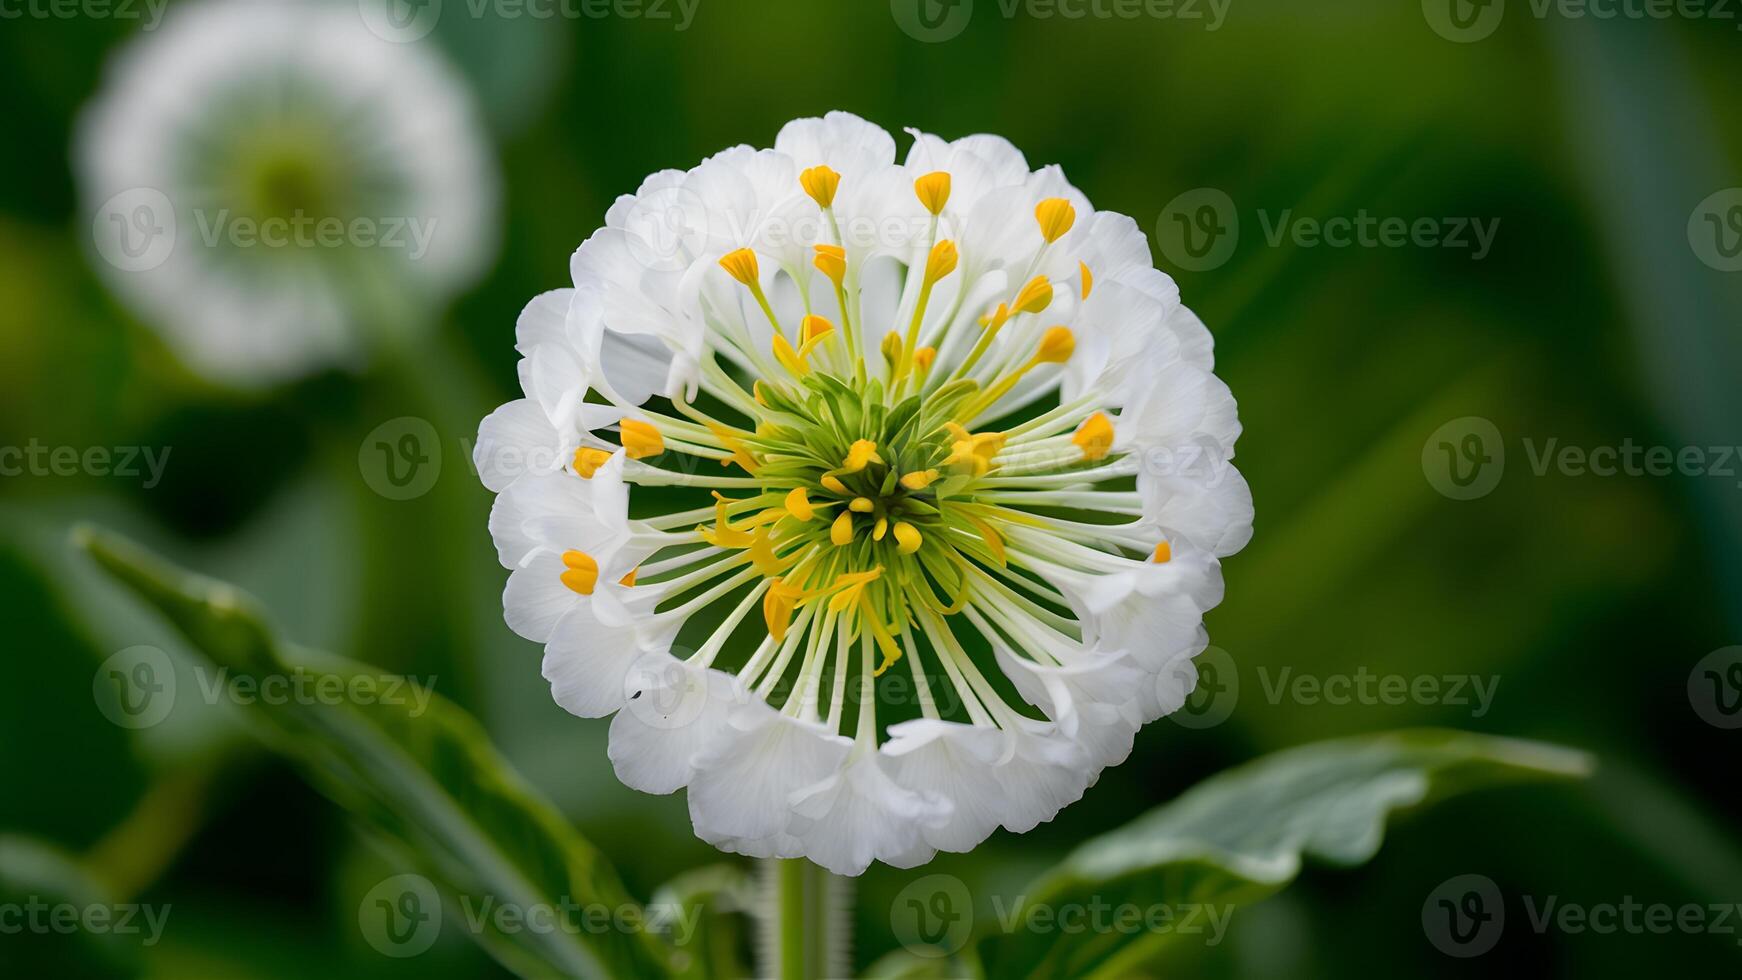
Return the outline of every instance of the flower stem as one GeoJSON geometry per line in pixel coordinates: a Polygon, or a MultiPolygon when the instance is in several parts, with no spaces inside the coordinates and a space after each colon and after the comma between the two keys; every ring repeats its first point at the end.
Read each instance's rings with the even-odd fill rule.
{"type": "Polygon", "coordinates": [[[848,949],[850,929],[848,880],[835,877],[803,858],[768,860],[768,885],[763,952],[762,975],[785,980],[809,980],[846,975],[850,965],[848,949]]]}
{"type": "Polygon", "coordinates": [[[807,955],[807,941],[810,937],[807,926],[816,927],[817,923],[807,921],[806,882],[809,862],[799,859],[780,859],[777,867],[779,968],[778,977],[782,980],[804,980],[814,975],[809,971],[810,959],[807,955]]]}

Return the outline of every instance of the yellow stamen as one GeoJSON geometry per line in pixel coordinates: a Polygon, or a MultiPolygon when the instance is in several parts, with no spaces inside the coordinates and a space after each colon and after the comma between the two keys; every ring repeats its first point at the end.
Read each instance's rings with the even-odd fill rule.
{"type": "Polygon", "coordinates": [[[884,460],[878,455],[876,443],[867,439],[858,439],[850,446],[847,456],[841,468],[835,474],[854,473],[861,471],[870,463],[883,464],[884,460]]]}
{"type": "Polygon", "coordinates": [[[1045,276],[1037,276],[1022,287],[1017,296],[1012,308],[1014,313],[1038,313],[1047,308],[1053,297],[1053,291],[1050,283],[1045,276]]]}
{"type": "Polygon", "coordinates": [[[990,525],[976,518],[968,517],[969,521],[979,533],[981,538],[997,562],[1002,566],[1007,564],[1007,557],[1002,535],[990,525]]]}
{"type": "Polygon", "coordinates": [[[934,216],[942,211],[950,197],[951,179],[947,172],[938,171],[924,175],[915,181],[915,191],[923,206],[934,216]]]}
{"type": "Polygon", "coordinates": [[[620,579],[620,584],[626,587],[634,587],[638,569],[632,569],[620,579]]]}
{"type": "Polygon", "coordinates": [[[661,454],[664,450],[663,436],[651,423],[623,417],[620,421],[620,438],[628,457],[632,459],[640,459],[661,454]]]}
{"type": "Polygon", "coordinates": [[[922,375],[928,374],[935,360],[937,351],[935,347],[927,346],[920,348],[914,352],[913,359],[915,372],[922,375]]]}
{"type": "Polygon", "coordinates": [[[861,513],[871,513],[875,508],[875,503],[869,498],[861,496],[853,499],[849,505],[849,509],[854,512],[861,513]]]}
{"type": "Polygon", "coordinates": [[[741,248],[725,254],[719,261],[719,265],[736,280],[747,286],[753,286],[759,284],[759,263],[756,255],[750,248],[741,248]]]}
{"type": "Polygon", "coordinates": [[[1096,412],[1086,420],[1073,435],[1071,441],[1080,448],[1086,460],[1093,461],[1101,459],[1106,456],[1111,449],[1114,439],[1114,428],[1109,418],[1103,412],[1096,412]]]}
{"type": "Polygon", "coordinates": [[[959,257],[957,247],[951,239],[938,242],[931,250],[926,263],[924,283],[929,284],[935,283],[951,273],[957,268],[959,257]]]}
{"type": "Polygon", "coordinates": [[[839,514],[831,526],[830,533],[831,542],[837,547],[849,544],[853,538],[853,527],[851,514],[845,511],[839,514]]]}
{"type": "Polygon", "coordinates": [[[1035,214],[1044,240],[1049,244],[1055,242],[1071,229],[1074,223],[1075,217],[1074,207],[1064,198],[1051,198],[1042,201],[1036,208],[1035,214]]]}
{"type": "Polygon", "coordinates": [[[800,336],[802,347],[809,348],[818,340],[831,333],[834,328],[831,322],[822,316],[812,314],[805,317],[801,323],[800,336]]]}
{"type": "Polygon", "coordinates": [[[754,474],[760,465],[742,441],[734,431],[718,423],[710,421],[705,424],[712,434],[728,449],[734,454],[730,460],[720,460],[723,467],[735,462],[748,473],[754,474]]]}
{"type": "Polygon", "coordinates": [[[831,599],[827,606],[830,611],[841,612],[859,599],[868,584],[880,577],[883,568],[879,566],[868,572],[843,574],[836,579],[831,588],[839,590],[831,599]]]}
{"type": "MultiPolygon", "coordinates": [[[[774,553],[774,541],[766,527],[759,527],[752,537],[748,552],[753,566],[764,576],[771,577],[782,571],[785,565],[774,553]]],[[[775,517],[785,516],[783,510],[773,509],[775,517]]]]}
{"type": "Polygon", "coordinates": [[[716,492],[715,497],[716,523],[711,529],[706,527],[698,528],[697,532],[703,540],[718,547],[727,548],[749,548],[754,542],[754,535],[740,528],[736,528],[731,525],[727,513],[727,509],[730,501],[716,492]]]}
{"type": "Polygon", "coordinates": [[[1093,276],[1089,267],[1084,262],[1079,262],[1081,285],[1081,299],[1086,300],[1090,295],[1093,284],[1093,276]]]}
{"type": "Polygon", "coordinates": [[[1163,540],[1156,545],[1152,555],[1152,561],[1157,564],[1166,563],[1171,560],[1171,547],[1169,541],[1163,540]]]}
{"type": "Polygon", "coordinates": [[[922,491],[939,477],[939,472],[935,469],[928,469],[924,471],[916,471],[905,474],[898,480],[901,486],[911,491],[922,491]]]}
{"type": "Polygon", "coordinates": [[[889,522],[887,518],[879,517],[875,523],[872,537],[874,541],[881,541],[885,536],[889,526],[889,522]]]}
{"type": "Polygon", "coordinates": [[[896,522],[893,527],[893,533],[898,545],[898,552],[902,554],[911,554],[917,551],[923,544],[923,536],[919,530],[907,522],[896,522]]]}
{"type": "Polygon", "coordinates": [[[589,554],[576,550],[564,551],[560,558],[566,570],[560,574],[560,579],[565,586],[580,595],[591,595],[596,587],[599,571],[597,563],[589,554]]]}
{"type": "Polygon", "coordinates": [[[849,493],[848,488],[836,477],[832,475],[824,475],[820,480],[821,485],[826,489],[832,492],[843,496],[849,493]]]}
{"type": "Polygon", "coordinates": [[[782,641],[791,622],[795,606],[804,594],[803,590],[786,584],[781,578],[773,578],[763,601],[763,612],[770,636],[777,642],[782,641]]]}
{"type": "Polygon", "coordinates": [[[902,340],[898,332],[891,329],[880,344],[880,353],[893,371],[901,360],[902,340]]]}
{"type": "Polygon", "coordinates": [[[1055,326],[1045,332],[1034,356],[1035,363],[1063,363],[1069,360],[1074,351],[1074,336],[1071,330],[1063,326],[1055,326]]]}
{"type": "Polygon", "coordinates": [[[807,493],[803,487],[796,487],[786,497],[784,502],[786,510],[794,517],[802,521],[811,521],[815,515],[815,507],[809,502],[807,493]]]}
{"type": "Polygon", "coordinates": [[[573,459],[574,468],[581,477],[591,479],[599,468],[611,459],[611,453],[601,449],[586,447],[582,447],[575,452],[573,459]]]}
{"type": "Polygon", "coordinates": [[[847,267],[845,252],[842,246],[819,244],[814,246],[816,253],[814,265],[839,288],[843,282],[847,267]]]}
{"type": "Polygon", "coordinates": [[[783,335],[775,332],[772,342],[772,347],[775,358],[787,371],[795,377],[803,377],[809,371],[800,354],[783,335]]]}
{"type": "Polygon", "coordinates": [[[821,165],[805,169],[800,175],[800,183],[805,192],[821,207],[826,209],[831,206],[841,180],[842,175],[825,165],[821,165]]]}

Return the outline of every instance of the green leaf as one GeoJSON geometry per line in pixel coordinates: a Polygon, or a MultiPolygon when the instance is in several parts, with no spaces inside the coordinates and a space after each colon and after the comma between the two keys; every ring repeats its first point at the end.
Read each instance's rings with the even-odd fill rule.
{"type": "Polygon", "coordinates": [[[143,942],[156,943],[170,907],[154,905],[147,916],[139,906],[116,906],[79,862],[46,841],[19,835],[0,835],[0,904],[15,910],[0,945],[0,975],[12,977],[57,976],[100,978],[127,978],[140,974],[140,948],[143,942]],[[87,929],[85,922],[99,923],[87,929]]]}
{"type": "Polygon", "coordinates": [[[365,665],[279,643],[255,601],[233,587],[184,572],[118,536],[85,530],[77,538],[102,568],[160,610],[229,678],[284,677],[304,685],[291,690],[375,692],[367,696],[254,699],[253,717],[267,743],[296,762],[316,787],[350,812],[373,839],[412,860],[440,889],[449,922],[460,925],[509,969],[526,976],[659,976],[669,974],[669,951],[644,928],[598,929],[598,910],[641,912],[629,898],[614,868],[508,766],[472,717],[430,692],[407,689],[399,696],[387,696],[387,678],[365,665]],[[514,927],[504,931],[490,911],[507,907],[529,916],[547,909],[560,918],[557,928],[514,927]]]}
{"type": "Polygon", "coordinates": [[[1255,902],[1283,888],[1297,876],[1305,857],[1347,867],[1367,861],[1378,851],[1389,814],[1451,794],[1502,782],[1588,775],[1592,761],[1583,753],[1535,743],[1440,730],[1414,730],[1322,742],[1280,752],[1216,776],[1119,829],[1088,841],[1028,888],[1018,909],[978,942],[987,977],[1119,977],[1131,974],[1179,933],[1172,931],[1028,929],[1030,913],[1055,914],[1063,907],[1151,907],[1159,903],[1229,907],[1255,902]]]}

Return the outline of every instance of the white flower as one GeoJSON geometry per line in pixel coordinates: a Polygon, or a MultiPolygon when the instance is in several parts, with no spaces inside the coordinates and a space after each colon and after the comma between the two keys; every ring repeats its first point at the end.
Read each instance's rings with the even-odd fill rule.
{"type": "Polygon", "coordinates": [[[353,7],[308,0],[200,0],[172,9],[160,29],[127,45],[110,63],[103,88],[79,119],[73,157],[111,288],[140,312],[193,367],[226,382],[257,385],[360,360],[377,336],[428,325],[455,292],[475,281],[495,252],[499,181],[469,94],[457,74],[427,45],[393,44],[370,33],[353,7]]]}
{"type": "Polygon", "coordinates": [[[988,135],[949,142],[918,133],[903,163],[885,131],[844,113],[789,123],[770,150],[733,147],[686,172],[663,171],[617,202],[572,260],[573,287],[536,297],[519,322],[522,398],[484,420],[474,462],[499,498],[490,526],[510,578],[505,604],[510,625],[547,646],[545,672],[561,705],[590,718],[615,711],[609,755],[625,783],[655,793],[686,787],[695,832],[724,849],[760,856],[805,856],[841,874],[859,874],[874,860],[911,867],[940,849],[968,851],[999,826],[1023,833],[1081,796],[1103,767],[1123,761],[1140,726],[1178,708],[1196,678],[1190,660],[1206,646],[1203,613],[1221,600],[1220,560],[1251,536],[1251,495],[1230,462],[1239,427],[1232,396],[1213,374],[1212,343],[1127,217],[1095,211],[1055,168],[1033,170],[1015,147],[988,135]]]}

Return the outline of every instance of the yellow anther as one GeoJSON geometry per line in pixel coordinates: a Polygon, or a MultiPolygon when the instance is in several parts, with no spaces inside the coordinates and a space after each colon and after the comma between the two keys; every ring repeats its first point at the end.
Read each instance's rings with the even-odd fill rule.
{"type": "Polygon", "coordinates": [[[1063,363],[1069,360],[1074,351],[1074,334],[1065,326],[1054,326],[1045,332],[1034,356],[1035,363],[1063,363]]]}
{"type": "Polygon", "coordinates": [[[599,571],[597,563],[589,554],[576,550],[569,550],[562,553],[561,560],[566,569],[560,575],[561,582],[572,591],[582,595],[591,595],[596,587],[599,571]]]}
{"type": "Polygon", "coordinates": [[[750,248],[740,248],[725,255],[719,260],[719,264],[728,274],[741,283],[749,286],[759,284],[759,266],[756,254],[750,248]]]}
{"type": "Polygon", "coordinates": [[[957,423],[949,422],[945,424],[952,435],[952,451],[944,465],[962,467],[975,476],[984,475],[991,467],[992,461],[1004,446],[1007,437],[1002,433],[986,433],[970,434],[957,423]]]}
{"type": "Polygon", "coordinates": [[[791,374],[795,377],[801,377],[808,373],[808,367],[804,362],[800,354],[783,335],[775,332],[772,342],[772,350],[777,361],[791,374]]]}
{"type": "Polygon", "coordinates": [[[935,283],[954,271],[958,264],[959,256],[956,244],[950,240],[943,240],[933,246],[928,257],[925,269],[924,283],[935,283]]]}
{"type": "MultiPolygon", "coordinates": [[[[755,569],[766,577],[771,577],[783,570],[784,565],[774,552],[774,540],[765,527],[759,527],[752,537],[752,541],[748,549],[748,554],[755,569]]],[[[774,513],[778,516],[784,516],[784,512],[774,508],[774,513]]]]}
{"type": "Polygon", "coordinates": [[[1075,218],[1075,208],[1064,198],[1051,198],[1042,201],[1036,208],[1035,213],[1044,240],[1048,243],[1055,242],[1072,228],[1075,218]]]}
{"type": "Polygon", "coordinates": [[[1050,283],[1045,276],[1037,276],[1022,287],[1017,296],[1012,309],[1012,313],[1038,313],[1047,308],[1053,297],[1053,291],[1050,283]]]}
{"type": "Polygon", "coordinates": [[[969,521],[979,533],[982,540],[995,559],[1001,566],[1007,564],[1007,555],[1002,536],[995,528],[985,522],[969,516],[969,521]]]}
{"type": "Polygon", "coordinates": [[[814,266],[833,282],[838,289],[842,285],[847,269],[845,250],[840,246],[824,244],[819,244],[815,246],[816,255],[814,261],[814,266]]]}
{"type": "Polygon", "coordinates": [[[800,175],[800,183],[805,192],[822,208],[829,208],[832,204],[841,180],[841,175],[826,165],[821,165],[805,169],[800,175]]]}
{"type": "Polygon", "coordinates": [[[892,367],[899,362],[903,344],[900,334],[894,330],[890,330],[880,344],[880,352],[884,358],[892,367]]]}
{"type": "Polygon", "coordinates": [[[951,179],[947,172],[938,171],[924,175],[915,181],[915,191],[922,205],[934,216],[942,211],[950,197],[951,179]]]}
{"type": "Polygon", "coordinates": [[[870,463],[882,464],[884,460],[878,455],[876,443],[867,439],[858,439],[850,446],[845,460],[838,473],[855,473],[861,471],[870,463]]]}
{"type": "Polygon", "coordinates": [[[858,600],[869,583],[880,577],[883,568],[879,566],[869,572],[843,574],[836,579],[831,588],[839,589],[831,599],[827,607],[832,611],[837,612],[843,611],[858,600]]]}
{"type": "Polygon", "coordinates": [[[918,491],[923,490],[938,478],[939,472],[935,469],[928,469],[923,471],[915,471],[904,474],[899,481],[901,486],[911,491],[918,491]]]}
{"type": "Polygon", "coordinates": [[[801,347],[807,349],[834,330],[833,323],[821,316],[813,314],[804,317],[801,323],[800,333],[801,347]]]}
{"type": "Polygon", "coordinates": [[[804,595],[803,590],[786,584],[781,578],[775,578],[770,581],[770,586],[763,599],[763,613],[770,636],[777,642],[782,641],[790,625],[796,604],[804,595]]]}
{"type": "Polygon", "coordinates": [[[651,423],[623,417],[620,421],[620,438],[627,456],[633,460],[658,455],[664,451],[664,444],[662,435],[651,423]]]}
{"type": "Polygon", "coordinates": [[[1080,277],[1081,285],[1080,298],[1086,300],[1090,295],[1093,284],[1093,276],[1089,267],[1083,262],[1079,262],[1080,277]]]}
{"type": "Polygon", "coordinates": [[[853,536],[853,527],[851,514],[847,512],[841,512],[831,525],[830,534],[831,542],[837,546],[843,546],[851,543],[853,536]]]}
{"type": "Polygon", "coordinates": [[[1109,418],[1102,412],[1096,412],[1086,420],[1073,435],[1071,440],[1083,453],[1085,459],[1091,461],[1098,460],[1106,456],[1112,447],[1114,439],[1114,427],[1109,418]]]}
{"type": "Polygon", "coordinates": [[[720,441],[722,445],[733,453],[732,459],[721,460],[722,468],[736,462],[746,472],[755,473],[760,465],[736,432],[721,424],[710,421],[706,424],[710,432],[720,441]]]}
{"type": "Polygon", "coordinates": [[[698,534],[705,541],[721,548],[748,548],[754,543],[754,535],[740,528],[736,528],[731,525],[727,513],[728,506],[731,501],[716,492],[715,497],[716,522],[712,529],[704,527],[698,529],[698,534]]]}
{"type": "Polygon", "coordinates": [[[919,348],[914,352],[913,359],[915,371],[921,374],[927,374],[935,361],[937,351],[935,347],[928,346],[919,348]]]}
{"type": "Polygon", "coordinates": [[[599,468],[611,459],[611,453],[601,449],[586,447],[582,447],[575,452],[573,459],[574,468],[581,477],[591,479],[599,468]]]}
{"type": "Polygon", "coordinates": [[[874,511],[876,503],[867,497],[861,496],[853,499],[849,504],[849,509],[854,512],[859,513],[870,513],[874,511]]]}
{"type": "Polygon", "coordinates": [[[923,543],[923,536],[919,530],[912,525],[904,521],[895,523],[893,527],[893,533],[898,545],[898,552],[902,554],[911,554],[919,550],[923,543]]]}
{"type": "Polygon", "coordinates": [[[626,587],[634,587],[638,569],[632,569],[619,580],[620,584],[626,587]]]}
{"type": "Polygon", "coordinates": [[[764,382],[758,378],[752,385],[752,392],[754,400],[760,405],[764,407],[768,407],[768,403],[764,394],[764,382]]]}
{"type": "Polygon", "coordinates": [[[815,507],[809,502],[807,493],[803,487],[797,487],[787,494],[784,503],[786,511],[797,519],[803,521],[811,521],[815,515],[815,507]]]}
{"type": "Polygon", "coordinates": [[[878,518],[874,526],[872,537],[874,541],[881,541],[885,536],[889,526],[889,522],[887,518],[878,518]]]}
{"type": "Polygon", "coordinates": [[[1171,560],[1171,547],[1168,541],[1162,540],[1157,543],[1152,555],[1152,561],[1157,564],[1166,563],[1171,560]]]}
{"type": "Polygon", "coordinates": [[[1003,325],[1012,314],[1007,304],[999,303],[995,310],[985,316],[979,318],[979,322],[982,327],[990,331],[995,331],[1003,325]]]}
{"type": "Polygon", "coordinates": [[[832,475],[824,475],[820,480],[821,485],[826,489],[836,494],[846,496],[849,492],[848,488],[836,477],[832,475]]]}

